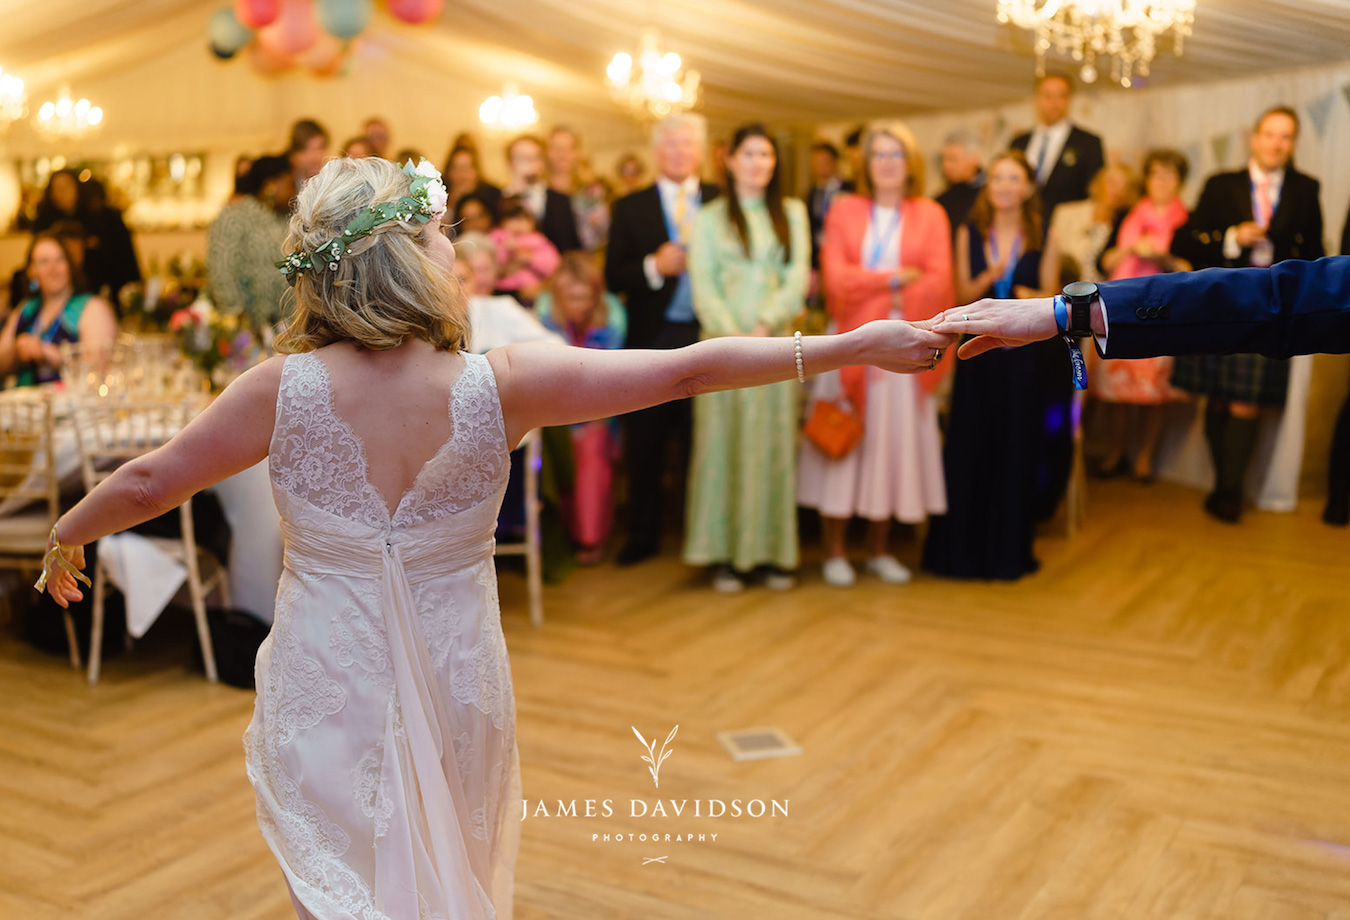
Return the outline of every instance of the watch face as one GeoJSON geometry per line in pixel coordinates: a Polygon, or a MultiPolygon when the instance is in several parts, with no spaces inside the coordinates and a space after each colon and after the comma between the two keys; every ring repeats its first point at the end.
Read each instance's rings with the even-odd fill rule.
{"type": "Polygon", "coordinates": [[[1063,294],[1067,297],[1073,299],[1094,296],[1098,291],[1097,285],[1091,282],[1074,282],[1064,287],[1063,294]]]}

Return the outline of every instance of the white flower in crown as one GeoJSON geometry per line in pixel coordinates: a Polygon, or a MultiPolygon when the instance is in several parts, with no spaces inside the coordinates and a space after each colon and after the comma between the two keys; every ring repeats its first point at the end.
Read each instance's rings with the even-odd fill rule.
{"type": "Polygon", "coordinates": [[[448,207],[448,192],[445,186],[438,176],[427,184],[425,191],[427,198],[427,202],[431,210],[433,219],[439,219],[446,211],[448,207]]]}
{"type": "Polygon", "coordinates": [[[428,159],[422,158],[414,170],[416,175],[438,180],[442,177],[439,171],[428,159]]]}

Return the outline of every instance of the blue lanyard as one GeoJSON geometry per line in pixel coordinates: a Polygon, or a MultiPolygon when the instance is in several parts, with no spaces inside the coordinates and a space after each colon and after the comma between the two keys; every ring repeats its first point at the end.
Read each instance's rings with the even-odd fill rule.
{"type": "Polygon", "coordinates": [[[871,225],[873,230],[874,242],[864,266],[868,269],[875,271],[892,238],[896,235],[903,221],[903,213],[902,206],[896,208],[896,217],[884,234],[881,234],[877,219],[877,210],[874,202],[871,206],[871,225]]]}
{"type": "MultiPolygon", "coordinates": [[[[994,297],[998,299],[1009,299],[1012,295],[1015,270],[1021,255],[1022,239],[1020,234],[1014,241],[1003,276],[993,286],[994,297]]],[[[992,227],[989,234],[991,251],[994,262],[997,262],[999,255],[996,233],[992,227]]]]}

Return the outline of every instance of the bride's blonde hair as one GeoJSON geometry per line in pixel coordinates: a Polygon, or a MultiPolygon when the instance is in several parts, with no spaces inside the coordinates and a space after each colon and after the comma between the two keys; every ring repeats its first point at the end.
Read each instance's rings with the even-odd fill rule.
{"type": "MultiPolygon", "coordinates": [[[[342,255],[333,271],[317,261],[315,269],[298,273],[293,290],[294,308],[275,346],[281,352],[303,352],[344,340],[375,351],[393,348],[412,338],[425,340],[439,349],[455,352],[466,345],[470,331],[464,298],[454,274],[430,255],[422,223],[392,220],[378,226],[371,235],[358,237],[347,243],[350,253],[342,255]]],[[[300,191],[284,246],[286,252],[312,252],[341,235],[349,222],[365,209],[407,195],[412,180],[397,165],[377,157],[331,159],[300,191]]]]}

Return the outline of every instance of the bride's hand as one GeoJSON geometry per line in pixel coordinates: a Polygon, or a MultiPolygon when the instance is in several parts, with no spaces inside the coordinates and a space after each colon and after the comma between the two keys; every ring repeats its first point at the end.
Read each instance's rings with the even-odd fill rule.
{"type": "Polygon", "coordinates": [[[969,334],[975,337],[960,346],[958,357],[967,359],[996,348],[1013,347],[1051,338],[1058,334],[1054,313],[1053,298],[1043,297],[1020,300],[1001,300],[986,298],[966,306],[947,309],[927,323],[933,331],[958,335],[969,334]]]}
{"type": "Polygon", "coordinates": [[[931,369],[940,361],[946,349],[958,341],[959,335],[932,331],[923,324],[915,324],[900,320],[877,320],[861,326],[857,331],[862,340],[862,362],[895,373],[917,373],[931,369]]]}

